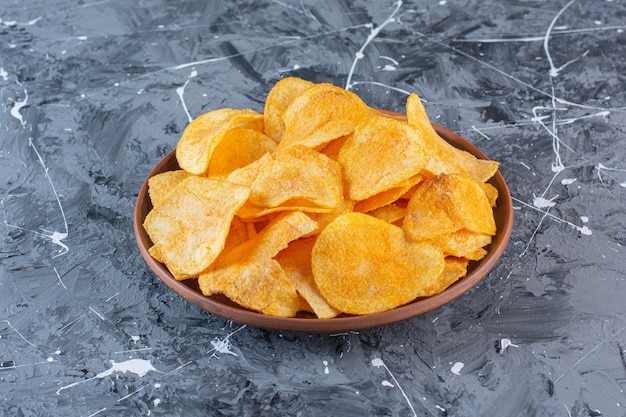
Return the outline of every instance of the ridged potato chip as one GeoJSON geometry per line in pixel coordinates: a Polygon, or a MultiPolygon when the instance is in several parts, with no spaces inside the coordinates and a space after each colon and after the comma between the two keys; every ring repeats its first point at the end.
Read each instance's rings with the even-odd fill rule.
{"type": "Polygon", "coordinates": [[[180,182],[192,175],[186,171],[182,170],[176,170],[172,171],[168,171],[155,175],[148,180],[148,191],[151,202],[153,206],[157,206],[180,182]]]}
{"type": "Polygon", "coordinates": [[[349,213],[335,219],[319,234],[312,250],[311,262],[314,279],[321,293],[331,306],[345,313],[352,314],[372,314],[400,306],[428,293],[429,289],[441,274],[444,267],[444,258],[441,249],[429,243],[423,242],[418,243],[407,240],[401,228],[362,213],[349,213]]]}

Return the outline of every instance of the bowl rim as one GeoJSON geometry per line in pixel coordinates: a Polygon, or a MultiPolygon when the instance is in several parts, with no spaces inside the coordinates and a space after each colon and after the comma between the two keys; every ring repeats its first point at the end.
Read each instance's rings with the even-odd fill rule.
{"type": "MultiPolygon", "coordinates": [[[[481,260],[471,264],[471,269],[468,274],[438,294],[429,297],[418,299],[390,310],[372,314],[355,316],[349,315],[326,319],[311,317],[298,317],[288,318],[266,315],[222,300],[220,296],[206,296],[189,284],[195,280],[176,281],[164,265],[154,259],[148,252],[151,242],[142,224],[151,206],[148,194],[148,179],[161,172],[168,171],[170,166],[177,166],[174,148],[152,169],[144,181],[139,191],[134,211],[134,232],[138,248],[149,269],[169,288],[196,307],[223,318],[269,330],[304,332],[333,333],[372,328],[394,323],[418,316],[438,308],[458,298],[479,283],[497,264],[508,244],[513,229],[513,214],[512,201],[509,189],[499,169],[488,182],[495,186],[499,193],[494,214],[496,218],[497,231],[488,250],[488,254],[481,260]]],[[[450,144],[473,154],[480,159],[489,159],[480,149],[457,134],[439,125],[432,123],[438,134],[450,144]]]]}

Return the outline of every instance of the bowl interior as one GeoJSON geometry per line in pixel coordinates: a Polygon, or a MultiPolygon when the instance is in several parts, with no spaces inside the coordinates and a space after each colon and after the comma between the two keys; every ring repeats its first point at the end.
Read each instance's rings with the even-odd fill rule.
{"type": "MultiPolygon", "coordinates": [[[[292,318],[285,318],[266,315],[243,308],[222,296],[203,296],[197,285],[197,280],[176,281],[166,267],[150,256],[148,250],[152,244],[142,225],[146,216],[152,207],[148,193],[147,181],[151,177],[162,172],[179,169],[174,150],[167,155],[154,167],[140,189],[134,214],[134,230],[137,244],[142,256],[149,267],[165,285],[189,302],[210,313],[238,322],[266,329],[311,332],[334,332],[363,329],[385,325],[407,319],[435,309],[457,298],[470,289],[483,279],[495,265],[504,251],[510,238],[513,222],[513,212],[510,192],[504,179],[499,171],[488,181],[498,190],[499,194],[494,211],[497,232],[488,248],[488,254],[482,260],[470,263],[467,275],[440,293],[430,297],[417,299],[410,303],[388,311],[369,315],[355,316],[343,315],[330,319],[320,319],[305,314],[292,318]]],[[[486,155],[476,147],[458,135],[438,125],[433,125],[441,137],[456,147],[469,152],[481,159],[488,159],[486,155]]]]}

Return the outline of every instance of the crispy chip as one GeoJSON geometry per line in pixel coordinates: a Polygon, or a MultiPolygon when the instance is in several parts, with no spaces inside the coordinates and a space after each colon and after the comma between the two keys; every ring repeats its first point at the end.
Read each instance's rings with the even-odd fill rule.
{"type": "Polygon", "coordinates": [[[267,95],[264,110],[264,130],[266,135],[270,137],[278,143],[282,140],[285,129],[284,114],[289,105],[305,90],[315,85],[315,84],[308,81],[293,77],[288,77],[277,82],[267,95]]]}
{"type": "Polygon", "coordinates": [[[207,175],[210,178],[224,179],[235,170],[245,167],[259,159],[264,155],[272,152],[276,147],[276,143],[269,137],[260,132],[250,129],[236,127],[226,131],[214,150],[208,166],[207,175]]]}
{"type": "Polygon", "coordinates": [[[336,317],[340,312],[328,304],[328,303],[320,293],[314,280],[311,265],[311,254],[312,248],[315,243],[315,238],[309,238],[292,241],[287,248],[278,253],[275,258],[281,265],[288,279],[295,285],[296,289],[306,302],[305,307],[309,311],[313,312],[319,319],[326,319],[336,317]]]}
{"type": "Polygon", "coordinates": [[[487,252],[481,249],[491,243],[492,237],[486,234],[472,232],[465,229],[461,229],[453,233],[432,236],[429,240],[441,248],[446,256],[464,257],[471,260],[478,260],[485,256],[487,252]]]}
{"type": "Polygon", "coordinates": [[[200,288],[204,295],[223,294],[240,305],[266,314],[289,317],[294,316],[300,308],[300,300],[295,286],[286,276],[279,263],[272,259],[277,253],[287,247],[290,242],[317,230],[317,223],[301,212],[292,212],[278,217],[257,235],[231,250],[219,256],[207,271],[200,275],[198,281],[200,288]]]}
{"type": "Polygon", "coordinates": [[[235,212],[240,208],[249,196],[249,189],[235,184],[195,176],[191,176],[183,181],[162,200],[145,218],[144,227],[155,246],[159,256],[177,280],[196,277],[210,265],[223,249],[235,212]]]}
{"type": "Polygon", "coordinates": [[[431,157],[424,168],[436,175],[448,173],[458,173],[469,177],[478,182],[485,182],[494,175],[498,168],[498,163],[490,160],[482,160],[477,158],[472,154],[454,147],[439,136],[429,120],[425,110],[421,101],[417,94],[413,93],[408,98],[406,104],[406,108],[408,123],[418,130],[420,136],[427,144],[431,157]]]}
{"type": "Polygon", "coordinates": [[[259,173],[252,186],[250,198],[250,202],[258,207],[271,208],[280,206],[297,207],[318,207],[332,209],[339,206],[343,198],[341,172],[338,164],[318,152],[303,146],[297,145],[273,154],[273,160],[271,165],[259,173]]]}
{"type": "Polygon", "coordinates": [[[320,83],[305,90],[289,105],[284,114],[285,132],[279,147],[288,147],[296,144],[300,144],[312,148],[318,148],[340,137],[351,134],[359,123],[369,116],[368,107],[356,94],[328,83],[320,83]]]}
{"type": "Polygon", "coordinates": [[[196,175],[204,175],[208,169],[214,151],[228,130],[239,127],[263,132],[263,115],[251,110],[227,109],[213,110],[196,118],[186,127],[176,147],[176,156],[180,167],[186,171],[196,175]]]}
{"type": "Polygon", "coordinates": [[[246,308],[260,312],[264,314],[283,317],[294,317],[300,309],[300,298],[293,283],[288,279],[279,263],[273,259],[263,259],[248,263],[235,263],[224,268],[202,274],[199,279],[200,288],[204,295],[223,294],[233,301],[246,308]]]}
{"type": "Polygon", "coordinates": [[[155,175],[148,180],[148,192],[153,206],[157,206],[178,184],[191,175],[191,174],[183,170],[175,170],[173,171],[168,171],[155,175]]]}
{"type": "Polygon", "coordinates": [[[488,200],[491,207],[495,207],[497,201],[498,195],[498,190],[494,186],[489,183],[479,183],[480,187],[482,188],[486,195],[488,200]]]}
{"type": "Polygon", "coordinates": [[[469,262],[468,259],[451,257],[446,257],[444,261],[444,267],[442,273],[438,278],[424,295],[425,296],[431,296],[439,293],[443,291],[455,282],[466,275],[469,262]]]}
{"type": "Polygon", "coordinates": [[[394,203],[387,205],[368,212],[367,214],[371,216],[388,222],[394,224],[403,220],[405,216],[407,211],[406,207],[398,203],[394,203]]]}
{"type": "Polygon", "coordinates": [[[356,201],[363,200],[377,194],[395,187],[419,173],[428,161],[427,149],[414,129],[407,124],[387,117],[379,116],[369,118],[357,127],[353,135],[349,137],[339,153],[338,161],[341,166],[344,177],[344,181],[350,198],[356,201]]]}
{"type": "Polygon", "coordinates": [[[452,233],[462,229],[466,229],[473,232],[491,235],[495,235],[496,227],[491,207],[483,190],[476,182],[467,177],[457,174],[441,175],[425,183],[418,188],[408,204],[407,211],[403,226],[404,230],[411,239],[417,241],[439,235],[452,233]]]}
{"type": "Polygon", "coordinates": [[[330,305],[345,313],[354,314],[369,314],[384,311],[402,305],[422,296],[443,271],[444,261],[442,251],[435,246],[425,242],[411,242],[406,239],[401,228],[362,213],[349,213],[339,217],[325,228],[318,236],[312,251],[312,269],[315,281],[321,293],[330,305]]]}

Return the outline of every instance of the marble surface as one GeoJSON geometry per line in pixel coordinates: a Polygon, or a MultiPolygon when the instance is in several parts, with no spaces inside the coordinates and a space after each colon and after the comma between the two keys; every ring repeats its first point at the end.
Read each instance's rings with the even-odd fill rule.
{"type": "Polygon", "coordinates": [[[622,0],[545,0],[337,1],[240,1],[2,0],[0,12],[0,415],[25,416],[180,416],[626,416],[626,410],[626,272],[626,3],[622,0]],[[147,173],[175,144],[190,119],[210,110],[223,107],[262,109],[266,94],[276,81],[288,75],[352,89],[371,105],[401,112],[409,92],[420,94],[433,121],[462,135],[500,163],[515,205],[515,226],[510,244],[499,264],[478,286],[452,303],[417,318],[381,328],[336,334],[313,334],[266,331],[215,317],[190,305],[166,288],[147,268],[135,246],[132,218],[137,193],[147,173]]]}

